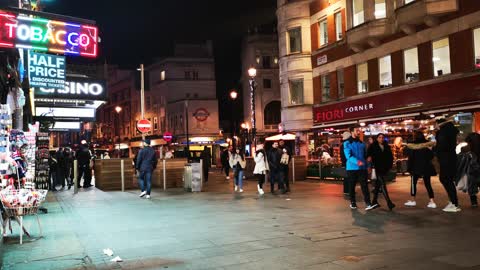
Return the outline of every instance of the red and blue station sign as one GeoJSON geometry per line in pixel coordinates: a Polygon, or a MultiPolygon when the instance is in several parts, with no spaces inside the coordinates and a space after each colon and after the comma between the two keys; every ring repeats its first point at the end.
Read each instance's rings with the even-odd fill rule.
{"type": "Polygon", "coordinates": [[[95,26],[52,20],[36,17],[34,18],[0,11],[0,47],[9,48],[19,48],[39,51],[40,52],[49,52],[57,54],[74,55],[93,58],[97,56],[98,50],[98,28],[95,26]]]}

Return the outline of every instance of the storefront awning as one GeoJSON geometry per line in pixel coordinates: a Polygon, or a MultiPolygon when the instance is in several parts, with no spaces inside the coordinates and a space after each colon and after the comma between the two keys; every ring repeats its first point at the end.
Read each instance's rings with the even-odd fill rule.
{"type": "Polygon", "coordinates": [[[280,134],[269,137],[266,138],[266,141],[271,141],[288,140],[295,140],[296,138],[297,137],[293,134],[288,134],[289,133],[285,134],[280,134]]]}

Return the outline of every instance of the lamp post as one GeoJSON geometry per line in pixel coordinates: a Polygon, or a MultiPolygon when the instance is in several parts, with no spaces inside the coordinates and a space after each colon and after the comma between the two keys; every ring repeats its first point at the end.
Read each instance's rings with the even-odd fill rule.
{"type": "Polygon", "coordinates": [[[234,107],[235,101],[238,96],[238,92],[234,89],[232,89],[229,94],[231,101],[232,99],[231,114],[232,119],[231,123],[232,141],[232,145],[234,149],[235,147],[235,126],[234,107]]]}
{"type": "MultiPolygon", "coordinates": [[[[119,106],[117,106],[116,105],[115,110],[117,114],[118,126],[119,126],[118,130],[120,131],[120,113],[122,110],[123,109],[119,106]]],[[[118,158],[120,158],[120,133],[122,132],[119,132],[118,150],[118,158]]],[[[114,129],[115,131],[115,127],[114,125],[114,129]]],[[[115,136],[114,137],[115,139],[115,136]]]]}
{"type": "MultiPolygon", "coordinates": [[[[144,66],[145,65],[141,64],[137,71],[140,71],[141,80],[140,84],[141,96],[141,119],[144,119],[145,117],[145,93],[144,86],[145,82],[144,73],[144,66]]],[[[145,135],[146,134],[142,133],[142,140],[145,140],[145,135]]]]}
{"type": "Polygon", "coordinates": [[[257,70],[253,67],[252,67],[248,69],[248,74],[250,78],[249,83],[250,83],[250,87],[251,111],[252,134],[252,144],[253,142],[252,153],[256,148],[256,126],[255,105],[255,95],[256,85],[255,78],[257,74],[257,70]]]}

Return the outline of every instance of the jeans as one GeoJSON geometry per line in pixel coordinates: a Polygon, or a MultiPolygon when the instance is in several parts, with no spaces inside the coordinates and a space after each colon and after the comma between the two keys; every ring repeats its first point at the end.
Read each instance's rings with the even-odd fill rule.
{"type": "Polygon", "coordinates": [[[235,181],[235,185],[239,187],[241,190],[243,186],[243,178],[244,172],[245,171],[241,170],[234,169],[235,181]]]}
{"type": "MultiPolygon", "coordinates": [[[[430,199],[433,199],[434,197],[434,192],[431,184],[431,180],[430,176],[425,176],[423,177],[424,183],[426,188],[430,199]]],[[[417,190],[416,185],[417,187],[417,182],[420,177],[421,176],[416,175],[412,175],[411,178],[411,196],[414,197],[416,196],[417,190]]]]}
{"type": "Polygon", "coordinates": [[[152,171],[140,171],[138,179],[140,188],[142,192],[144,192],[146,188],[147,195],[150,195],[151,191],[151,185],[152,171]]]}
{"type": "Polygon", "coordinates": [[[351,171],[347,171],[348,177],[350,181],[350,199],[352,203],[356,203],[356,196],[355,191],[357,182],[359,182],[361,186],[361,188],[366,205],[370,205],[371,204],[370,199],[370,195],[368,187],[367,176],[368,175],[366,170],[349,170],[351,171]]]}

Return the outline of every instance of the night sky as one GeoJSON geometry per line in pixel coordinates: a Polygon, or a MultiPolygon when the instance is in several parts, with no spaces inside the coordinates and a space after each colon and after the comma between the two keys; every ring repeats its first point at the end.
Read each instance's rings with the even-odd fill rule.
{"type": "Polygon", "coordinates": [[[185,42],[203,41],[209,39],[213,40],[215,53],[218,97],[222,105],[227,95],[228,89],[240,87],[238,83],[241,73],[240,58],[240,45],[241,37],[245,35],[248,29],[257,25],[274,24],[275,20],[276,0],[243,0],[239,1],[217,0],[179,0],[171,1],[161,0],[151,1],[139,0],[135,1],[117,0],[88,0],[76,1],[44,0],[45,7],[43,11],[88,19],[95,20],[100,30],[101,46],[99,60],[102,64],[105,59],[110,64],[118,64],[123,67],[134,67],[143,62],[147,64],[157,57],[168,56],[172,54],[174,41],[185,42]]]}

